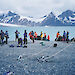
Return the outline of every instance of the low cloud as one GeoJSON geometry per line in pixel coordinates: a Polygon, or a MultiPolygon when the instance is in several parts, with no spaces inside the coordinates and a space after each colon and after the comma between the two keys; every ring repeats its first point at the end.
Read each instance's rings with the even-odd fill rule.
{"type": "Polygon", "coordinates": [[[26,16],[40,17],[50,13],[51,11],[55,13],[57,15],[64,11],[69,9],[75,11],[75,7],[74,9],[75,5],[75,1],[73,0],[0,0],[0,12],[1,10],[0,14],[2,11],[11,10],[15,12],[16,12],[21,15],[26,16]]]}

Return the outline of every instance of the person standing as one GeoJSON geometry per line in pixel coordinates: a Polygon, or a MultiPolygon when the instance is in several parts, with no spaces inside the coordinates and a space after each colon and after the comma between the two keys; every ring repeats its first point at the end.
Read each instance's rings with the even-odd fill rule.
{"type": "Polygon", "coordinates": [[[48,41],[50,41],[50,36],[48,34],[48,41]]]}
{"type": "Polygon", "coordinates": [[[19,34],[18,30],[16,30],[15,35],[15,41],[18,40],[19,36],[20,32],[19,34]]]}
{"type": "Polygon", "coordinates": [[[34,32],[32,31],[31,33],[33,42],[34,44],[34,32]]]}
{"type": "Polygon", "coordinates": [[[66,41],[69,41],[69,32],[67,30],[67,37],[66,41]]]}
{"type": "Polygon", "coordinates": [[[5,32],[6,44],[8,43],[8,37],[9,39],[8,32],[8,31],[5,32]]]}
{"type": "Polygon", "coordinates": [[[61,39],[59,39],[60,35],[59,30],[56,35],[56,39],[57,41],[61,39]]]}
{"type": "Polygon", "coordinates": [[[32,35],[31,37],[32,30],[29,34],[31,40],[32,35]]]}
{"type": "Polygon", "coordinates": [[[63,38],[65,42],[66,40],[66,32],[64,30],[63,34],[63,38]]]}
{"type": "Polygon", "coordinates": [[[27,33],[25,29],[24,34],[24,44],[27,44],[27,33]]]}
{"type": "Polygon", "coordinates": [[[46,33],[44,33],[43,41],[44,40],[46,40],[46,33]]]}
{"type": "Polygon", "coordinates": [[[0,34],[0,45],[1,43],[1,32],[0,34]]]}
{"type": "Polygon", "coordinates": [[[4,39],[4,35],[5,37],[3,30],[1,30],[1,42],[3,45],[4,41],[3,42],[4,39]]]}
{"type": "Polygon", "coordinates": [[[43,35],[42,31],[40,35],[41,39],[42,41],[43,39],[43,35]]]}

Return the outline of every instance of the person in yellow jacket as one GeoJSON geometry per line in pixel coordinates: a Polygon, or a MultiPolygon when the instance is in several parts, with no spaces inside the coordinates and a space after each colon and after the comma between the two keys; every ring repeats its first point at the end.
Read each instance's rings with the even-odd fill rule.
{"type": "Polygon", "coordinates": [[[43,37],[43,33],[41,31],[41,35],[40,36],[42,41],[43,37]]]}

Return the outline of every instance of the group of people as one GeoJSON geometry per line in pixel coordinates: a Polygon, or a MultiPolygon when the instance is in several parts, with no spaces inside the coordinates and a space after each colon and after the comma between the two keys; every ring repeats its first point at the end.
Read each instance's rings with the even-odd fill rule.
{"type": "Polygon", "coordinates": [[[59,30],[56,35],[56,37],[55,41],[69,41],[69,32],[67,31],[66,33],[64,30],[63,35],[64,36],[61,36],[59,30]]]}
{"type": "Polygon", "coordinates": [[[35,34],[32,30],[29,34],[31,40],[32,38],[34,44],[34,40],[37,39],[37,33],[35,31],[35,34]],[[34,38],[34,36],[35,36],[35,37],[34,38]]]}
{"type": "MultiPolygon", "coordinates": [[[[30,38],[33,42],[34,44],[34,40],[48,40],[49,41],[50,40],[50,36],[48,34],[48,39],[45,32],[44,35],[42,31],[40,34],[40,36],[38,36],[36,32],[31,31],[29,34],[30,38]]],[[[17,31],[19,30],[16,30],[15,35],[15,42],[17,39],[19,45],[21,42],[21,46],[24,42],[24,44],[27,44],[27,31],[25,29],[23,36],[24,34],[24,39],[20,38],[19,35],[21,33],[17,31]]],[[[61,36],[59,30],[56,35],[56,37],[55,41],[69,41],[69,32],[67,31],[66,33],[64,30],[63,35],[64,36],[61,36]]],[[[0,44],[3,44],[5,42],[7,45],[9,36],[8,34],[8,31],[7,31],[4,33],[2,29],[0,32],[0,44]],[[4,37],[6,40],[4,42],[4,37]]]]}
{"type": "Polygon", "coordinates": [[[32,38],[34,44],[34,40],[48,40],[49,41],[50,40],[50,36],[48,34],[48,39],[45,32],[43,37],[43,33],[42,31],[39,37],[36,32],[31,31],[29,34],[31,40],[32,38]]]}
{"type": "Polygon", "coordinates": [[[43,34],[42,31],[40,35],[42,41],[43,40],[48,40],[49,42],[50,39],[50,37],[49,34],[47,38],[46,34],[45,32],[43,36],[43,34]]]}
{"type": "Polygon", "coordinates": [[[6,43],[7,45],[9,36],[8,34],[8,31],[7,31],[4,33],[2,29],[0,32],[0,44],[2,44],[6,43]],[[5,41],[3,40],[6,39],[5,41]]]}
{"type": "MultiPolygon", "coordinates": [[[[39,39],[39,40],[46,40],[47,39],[49,41],[50,40],[50,36],[48,35],[48,38],[46,38],[46,33],[45,32],[43,37],[43,33],[41,32],[40,36],[38,36],[36,32],[32,31],[29,33],[30,39],[33,41],[34,44],[34,40],[38,40],[39,39]],[[39,37],[39,38],[38,37],[39,37]]],[[[23,39],[19,37],[20,32],[18,32],[18,30],[16,30],[16,32],[15,32],[15,36],[16,37],[15,40],[17,40],[19,45],[21,43],[21,46],[22,44],[27,44],[27,31],[26,30],[24,31],[24,39],[23,39]]]]}
{"type": "Polygon", "coordinates": [[[24,41],[24,44],[27,44],[27,33],[25,29],[24,34],[24,40],[22,39],[23,38],[19,38],[20,31],[19,33],[18,30],[16,30],[15,35],[15,42],[17,40],[19,45],[20,43],[22,46],[23,42],[24,41]]]}

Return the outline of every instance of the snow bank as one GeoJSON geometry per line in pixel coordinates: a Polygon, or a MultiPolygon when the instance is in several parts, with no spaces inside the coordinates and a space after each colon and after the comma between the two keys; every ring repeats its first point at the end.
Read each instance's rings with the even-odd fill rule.
{"type": "Polygon", "coordinates": [[[28,21],[37,22],[35,23],[40,22],[41,22],[47,17],[42,18],[38,18],[28,17],[21,16],[19,20],[21,20],[22,18],[22,20],[26,18],[28,21]]]}
{"type": "Polygon", "coordinates": [[[17,27],[26,27],[24,25],[20,25],[10,24],[4,23],[0,23],[0,26],[6,26],[17,27]]]}

